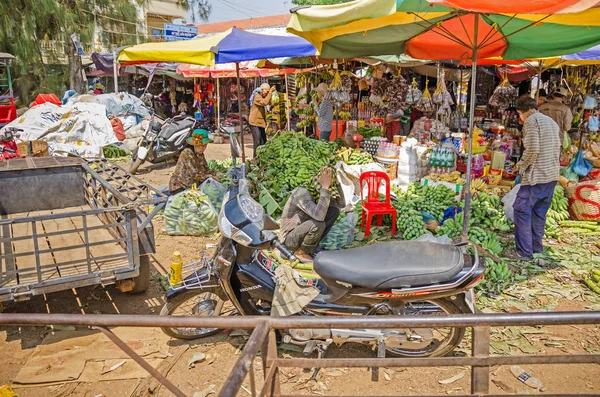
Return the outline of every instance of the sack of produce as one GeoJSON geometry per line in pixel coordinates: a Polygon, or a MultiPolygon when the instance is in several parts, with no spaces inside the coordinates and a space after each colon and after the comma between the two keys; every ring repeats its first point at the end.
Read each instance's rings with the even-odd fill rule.
{"type": "Polygon", "coordinates": [[[212,178],[208,178],[206,181],[201,184],[200,189],[205,195],[207,195],[212,205],[216,208],[217,212],[220,211],[223,199],[224,196],[227,190],[227,186],[217,181],[212,178]]]}
{"type": "Polygon", "coordinates": [[[517,98],[518,94],[518,90],[511,85],[506,75],[505,75],[501,83],[495,90],[493,94],[489,100],[489,105],[497,108],[502,111],[510,107],[512,101],[517,98]]]}
{"type": "Polygon", "coordinates": [[[214,234],[217,230],[217,212],[211,203],[209,197],[201,191],[196,189],[191,189],[179,193],[170,197],[164,211],[164,220],[166,231],[168,235],[185,235],[198,236],[214,234]]]}
{"type": "Polygon", "coordinates": [[[417,103],[421,98],[423,94],[420,90],[415,78],[413,78],[411,85],[408,89],[407,93],[407,97],[406,100],[408,104],[413,105],[417,103]]]}
{"type": "Polygon", "coordinates": [[[320,246],[326,250],[338,250],[351,244],[354,238],[354,232],[358,219],[358,215],[354,213],[351,213],[345,216],[340,217],[335,225],[331,229],[322,241],[321,240],[320,246]]]}

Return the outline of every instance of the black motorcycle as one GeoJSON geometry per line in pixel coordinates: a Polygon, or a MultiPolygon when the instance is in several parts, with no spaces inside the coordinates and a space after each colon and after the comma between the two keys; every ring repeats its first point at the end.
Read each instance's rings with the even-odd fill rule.
{"type": "Polygon", "coordinates": [[[132,155],[132,160],[129,169],[130,174],[135,174],[141,165],[146,161],[154,164],[158,164],[178,157],[187,144],[187,140],[191,135],[194,129],[199,128],[210,130],[211,128],[206,122],[200,121],[188,116],[184,113],[169,119],[165,120],[162,124],[155,120],[154,113],[152,113],[152,118],[132,155]]]}
{"type": "MultiPolygon", "coordinates": [[[[322,279],[305,281],[319,289],[320,294],[297,315],[316,316],[437,315],[475,313],[472,289],[482,280],[485,268],[479,261],[477,251],[467,255],[465,244],[447,245],[426,242],[398,241],[351,249],[318,253],[314,261],[314,270],[322,279]]],[[[184,269],[184,279],[168,291],[161,315],[223,316],[234,315],[269,315],[276,285],[274,273],[278,263],[261,251],[274,248],[291,261],[297,259],[278,240],[273,230],[278,228],[276,223],[250,195],[243,165],[234,167],[232,186],[225,195],[218,219],[218,225],[222,237],[212,257],[206,257],[184,269]]],[[[392,329],[289,329],[280,335],[284,342],[303,346],[305,352],[324,351],[330,343],[340,344],[350,342],[376,345],[384,339],[387,354],[399,356],[442,356],[457,348],[464,336],[464,328],[444,328],[392,329]]],[[[211,328],[162,328],[165,333],[175,338],[190,339],[209,336],[221,330],[211,328]]],[[[236,154],[237,139],[232,137],[232,152],[236,154]]]]}

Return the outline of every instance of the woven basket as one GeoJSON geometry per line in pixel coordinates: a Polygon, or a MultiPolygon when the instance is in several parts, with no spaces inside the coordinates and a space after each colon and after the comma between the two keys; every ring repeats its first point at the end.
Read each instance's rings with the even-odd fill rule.
{"type": "Polygon", "coordinates": [[[42,157],[49,156],[49,150],[47,141],[36,140],[26,142],[21,142],[17,144],[17,146],[20,157],[42,157]],[[32,156],[28,155],[28,144],[31,143],[32,149],[32,156]]]}
{"type": "Polygon", "coordinates": [[[572,215],[576,220],[585,221],[600,221],[600,181],[592,181],[590,182],[584,182],[573,186],[569,186],[564,189],[569,200],[569,209],[572,215]]]}

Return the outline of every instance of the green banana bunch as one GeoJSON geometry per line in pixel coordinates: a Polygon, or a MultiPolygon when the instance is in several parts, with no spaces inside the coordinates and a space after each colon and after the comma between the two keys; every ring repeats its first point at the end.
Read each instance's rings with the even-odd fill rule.
{"type": "Polygon", "coordinates": [[[492,294],[499,294],[507,288],[512,283],[515,278],[510,269],[505,263],[497,263],[487,257],[485,260],[486,268],[484,279],[478,286],[477,289],[492,294]]]}

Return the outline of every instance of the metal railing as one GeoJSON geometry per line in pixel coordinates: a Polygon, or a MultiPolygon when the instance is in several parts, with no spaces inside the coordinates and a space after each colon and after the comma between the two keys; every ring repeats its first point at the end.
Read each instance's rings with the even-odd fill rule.
{"type": "MultiPolygon", "coordinates": [[[[291,367],[302,368],[411,367],[438,367],[471,366],[471,394],[458,397],[497,396],[489,393],[489,379],[490,367],[500,365],[547,364],[600,364],[600,354],[489,356],[490,327],[600,324],[600,312],[562,312],[552,313],[487,314],[420,317],[386,317],[382,316],[364,317],[303,317],[299,316],[283,317],[190,317],[99,315],[43,314],[0,314],[0,325],[36,326],[40,324],[90,326],[100,330],[177,397],[186,395],[109,330],[108,326],[153,327],[196,327],[230,329],[237,328],[254,329],[243,350],[221,390],[218,396],[227,397],[236,396],[247,376],[250,381],[250,392],[253,397],[273,396],[288,397],[294,396],[281,394],[279,375],[279,369],[291,367]],[[358,358],[342,359],[278,358],[277,353],[276,331],[285,329],[372,328],[390,329],[395,328],[423,328],[428,327],[473,327],[472,357],[408,358],[358,358]],[[262,387],[258,390],[252,362],[260,351],[264,377],[262,387]]],[[[588,396],[600,396],[600,394],[544,394],[545,397],[588,396]]]]}

